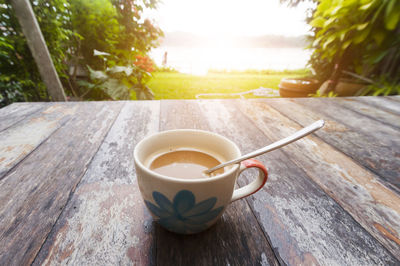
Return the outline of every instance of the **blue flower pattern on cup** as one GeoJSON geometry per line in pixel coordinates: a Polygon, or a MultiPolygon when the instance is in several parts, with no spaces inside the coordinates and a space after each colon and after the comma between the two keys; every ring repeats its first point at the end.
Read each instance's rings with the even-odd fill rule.
{"type": "Polygon", "coordinates": [[[152,194],[154,200],[158,206],[155,205],[148,201],[144,201],[148,208],[155,216],[159,217],[158,223],[170,231],[178,233],[196,233],[202,231],[208,227],[207,223],[208,223],[217,217],[223,209],[223,206],[217,208],[212,210],[218,198],[212,197],[196,204],[194,195],[191,191],[185,190],[180,190],[175,196],[172,202],[165,196],[162,193],[155,191],[152,194]]]}

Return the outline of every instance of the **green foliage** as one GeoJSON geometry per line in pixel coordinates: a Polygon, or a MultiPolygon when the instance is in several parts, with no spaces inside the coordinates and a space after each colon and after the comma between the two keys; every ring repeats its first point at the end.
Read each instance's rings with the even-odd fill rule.
{"type": "Polygon", "coordinates": [[[312,97],[336,97],[339,95],[333,91],[331,91],[327,94],[323,94],[319,91],[321,90],[317,90],[315,94],[310,94],[307,96],[312,97]]]}
{"type": "Polygon", "coordinates": [[[144,100],[150,100],[154,99],[154,95],[148,86],[144,85],[152,75],[139,66],[133,64],[130,66],[122,66],[114,65],[115,57],[106,53],[97,51],[97,55],[103,57],[105,64],[109,66],[103,71],[97,70],[99,71],[94,70],[88,66],[92,83],[88,82],[81,83],[81,85],[85,86],[89,89],[98,88],[102,90],[114,100],[125,100],[133,98],[134,93],[137,99],[144,100]],[[109,60],[114,63],[109,64],[109,60]]]}
{"type": "Polygon", "coordinates": [[[102,60],[94,56],[94,50],[106,51],[109,52],[114,50],[121,32],[120,26],[117,20],[117,11],[109,0],[96,0],[94,1],[70,0],[70,17],[72,29],[82,37],[80,39],[76,39],[77,43],[75,44],[78,48],[76,56],[81,57],[83,62],[92,66],[102,65],[102,60]]]}
{"type": "MultiPolygon", "coordinates": [[[[151,98],[145,83],[148,79],[146,72],[152,71],[152,67],[140,58],[145,58],[150,49],[158,45],[157,41],[162,32],[149,21],[142,18],[142,11],[146,8],[156,8],[157,0],[144,1],[120,0],[31,0],[32,6],[57,71],[61,79],[67,94],[82,99],[128,99],[132,96],[131,90],[135,91],[141,98],[151,98]],[[115,79],[119,82],[111,80],[104,86],[97,86],[103,81],[90,80],[90,82],[78,76],[78,68],[88,66],[95,71],[104,71],[111,79],[115,79]],[[109,72],[115,66],[136,69],[129,75],[123,76],[122,72],[109,72]],[[117,84],[128,84],[129,90],[117,84]],[[95,54],[96,50],[106,53],[102,55],[95,54]],[[109,88],[116,85],[115,91],[109,88]]],[[[42,81],[19,24],[9,3],[0,0],[0,100],[2,105],[17,101],[45,101],[49,99],[46,89],[42,81]]]]}
{"type": "MultiPolygon", "coordinates": [[[[153,47],[159,46],[158,39],[162,32],[159,28],[155,27],[148,19],[143,20],[142,13],[144,9],[153,9],[157,7],[157,0],[144,0],[140,1],[124,0],[110,0],[117,11],[117,18],[121,27],[122,34],[119,37],[117,47],[122,55],[129,60],[135,59],[135,55],[137,55],[137,51],[141,51],[142,54],[146,54],[153,47]],[[125,55],[126,51],[130,51],[131,57],[125,55]]],[[[115,54],[120,58],[121,54],[115,54]]]]}
{"type": "MultiPolygon", "coordinates": [[[[113,100],[131,99],[136,92],[136,99],[153,99],[152,91],[145,85],[153,68],[152,63],[148,62],[146,54],[154,47],[158,46],[157,39],[163,33],[148,20],[143,20],[140,13],[146,8],[155,8],[156,1],[145,1],[141,2],[129,0],[98,0],[92,1],[75,0],[71,1],[72,9],[72,22],[73,26],[82,38],[80,48],[77,52],[77,56],[84,59],[76,64],[89,66],[90,82],[84,81],[77,83],[89,90],[101,90],[113,100]]],[[[91,94],[83,93],[91,98],[98,99],[91,94]]]]}
{"type": "MultiPolygon", "coordinates": [[[[1,106],[16,101],[39,101],[48,99],[47,91],[41,80],[40,76],[33,58],[28,47],[19,24],[9,3],[8,2],[0,1],[0,84],[1,106]]],[[[64,0],[56,0],[52,1],[40,0],[36,0],[31,2],[34,11],[52,57],[53,62],[61,78],[66,78],[64,72],[66,69],[65,61],[66,56],[65,52],[68,46],[69,40],[73,34],[67,27],[68,19],[68,2],[64,0]]]]}
{"type": "Polygon", "coordinates": [[[396,81],[400,75],[400,29],[399,25],[400,15],[400,6],[397,0],[321,0],[309,24],[313,27],[314,35],[310,46],[314,51],[310,61],[312,66],[323,79],[328,78],[335,64],[339,64],[341,69],[352,71],[364,76],[368,76],[375,79],[384,74],[389,76],[392,81],[396,81]]]}
{"type": "MultiPolygon", "coordinates": [[[[278,90],[278,86],[282,78],[297,78],[303,76],[298,74],[288,74],[284,73],[264,74],[236,73],[209,73],[205,75],[198,76],[180,73],[156,72],[147,84],[153,89],[155,95],[155,99],[195,99],[197,94],[210,93],[224,93],[228,94],[244,92],[262,87],[278,90]]],[[[245,96],[247,97],[253,95],[253,93],[245,96]]],[[[220,99],[223,96],[216,96],[220,99]]]]}
{"type": "Polygon", "coordinates": [[[164,66],[159,67],[161,66],[156,66],[155,71],[158,72],[164,72],[173,73],[177,73],[180,72],[172,67],[164,66]]]}
{"type": "Polygon", "coordinates": [[[367,95],[376,96],[400,95],[400,84],[390,83],[387,79],[383,78],[382,79],[379,83],[375,83],[368,86],[362,91],[360,95],[365,96],[367,95]]]}

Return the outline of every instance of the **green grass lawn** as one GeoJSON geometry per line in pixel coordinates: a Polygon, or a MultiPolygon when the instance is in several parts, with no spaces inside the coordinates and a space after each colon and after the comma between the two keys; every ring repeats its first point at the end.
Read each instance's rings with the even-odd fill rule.
{"type": "Polygon", "coordinates": [[[213,72],[203,76],[198,76],[186,74],[169,72],[157,72],[153,73],[153,77],[147,85],[151,88],[155,95],[155,99],[195,99],[195,94],[210,93],[236,93],[256,89],[261,87],[277,89],[281,79],[285,77],[301,77],[308,73],[304,70],[299,70],[297,71],[285,71],[281,72],[271,71],[256,71],[236,72],[232,73],[228,72],[213,72]]]}

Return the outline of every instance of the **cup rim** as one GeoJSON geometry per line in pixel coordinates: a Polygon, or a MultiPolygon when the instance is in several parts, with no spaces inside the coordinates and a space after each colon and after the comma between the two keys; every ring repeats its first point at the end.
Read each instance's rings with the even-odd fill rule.
{"type": "Polygon", "coordinates": [[[171,130],[161,131],[147,136],[137,143],[134,149],[134,160],[137,166],[138,166],[145,172],[160,179],[165,180],[170,182],[183,183],[202,183],[213,182],[213,181],[225,178],[233,173],[238,170],[240,164],[238,163],[232,165],[232,168],[222,174],[209,178],[184,179],[180,178],[172,177],[160,174],[145,167],[143,163],[138,159],[138,151],[141,145],[149,139],[158,135],[169,134],[173,132],[200,132],[201,134],[205,134],[224,139],[226,141],[231,145],[232,145],[237,152],[238,156],[242,156],[240,150],[234,142],[227,138],[214,132],[202,130],[192,129],[175,129],[171,130]]]}

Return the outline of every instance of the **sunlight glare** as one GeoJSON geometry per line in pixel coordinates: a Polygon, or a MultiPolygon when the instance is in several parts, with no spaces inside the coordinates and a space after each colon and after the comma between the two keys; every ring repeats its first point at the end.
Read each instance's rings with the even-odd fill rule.
{"type": "Polygon", "coordinates": [[[154,19],[165,32],[181,31],[205,35],[210,37],[221,34],[239,36],[251,36],[271,34],[290,36],[296,36],[306,34],[309,28],[305,22],[306,14],[306,10],[313,4],[307,3],[303,3],[295,8],[289,8],[285,5],[281,5],[278,0],[250,0],[246,1],[232,0],[205,0],[201,1],[193,0],[164,0],[157,9],[147,13],[148,16],[154,19]]]}
{"type": "Polygon", "coordinates": [[[307,3],[301,3],[297,8],[289,8],[285,5],[281,5],[278,0],[250,0],[246,1],[232,0],[164,0],[157,9],[146,13],[165,33],[186,33],[201,36],[203,41],[192,47],[179,42],[177,46],[162,46],[152,51],[152,57],[158,65],[162,64],[164,52],[168,52],[168,66],[171,66],[181,72],[199,75],[205,75],[209,69],[230,70],[263,69],[295,69],[304,67],[310,53],[300,48],[286,48],[280,49],[276,48],[250,47],[248,43],[243,42],[243,37],[255,37],[269,35],[292,36],[302,36],[307,34],[309,27],[305,21],[307,10],[313,4],[307,3]]]}

